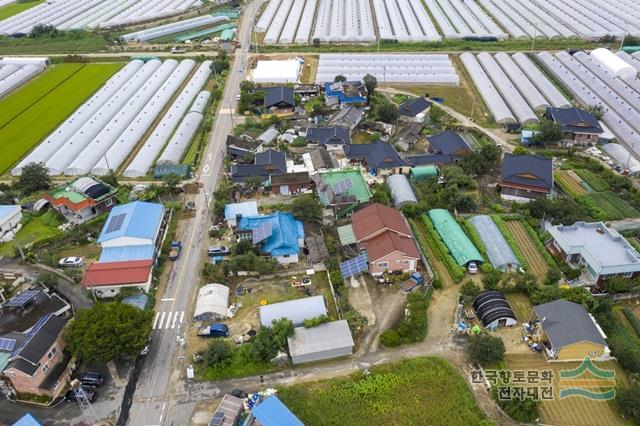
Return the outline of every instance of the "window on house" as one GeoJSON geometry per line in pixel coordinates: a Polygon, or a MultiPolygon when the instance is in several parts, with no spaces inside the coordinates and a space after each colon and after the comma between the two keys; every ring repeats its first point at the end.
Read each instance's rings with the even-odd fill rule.
{"type": "Polygon", "coordinates": [[[49,366],[50,365],[46,364],[43,366],[43,370],[45,373],[48,372],[49,368],[49,366]]]}
{"type": "Polygon", "coordinates": [[[48,358],[51,359],[57,352],[57,348],[55,347],[54,346],[48,354],[48,358]]]}
{"type": "Polygon", "coordinates": [[[400,259],[396,260],[395,261],[396,264],[400,264],[402,262],[399,260],[400,259]]]}
{"type": "Polygon", "coordinates": [[[111,206],[113,204],[113,200],[110,198],[111,199],[106,200],[105,205],[106,206],[111,206]]]}
{"type": "Polygon", "coordinates": [[[378,262],[377,266],[380,268],[387,268],[388,266],[388,262],[378,262]]]}
{"type": "Polygon", "coordinates": [[[628,278],[632,277],[633,273],[634,272],[626,272],[628,273],[624,273],[623,276],[624,278],[628,278]]]}

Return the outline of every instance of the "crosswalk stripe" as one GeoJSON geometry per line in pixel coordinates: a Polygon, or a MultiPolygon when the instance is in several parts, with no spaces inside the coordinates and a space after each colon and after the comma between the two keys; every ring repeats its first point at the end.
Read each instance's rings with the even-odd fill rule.
{"type": "Polygon", "coordinates": [[[158,326],[158,329],[161,329],[163,324],[166,313],[167,312],[162,312],[158,326]]]}
{"type": "Polygon", "coordinates": [[[185,313],[186,312],[182,311],[180,317],[179,323],[182,324],[184,317],[185,313]]]}
{"type": "Polygon", "coordinates": [[[175,313],[175,314],[173,318],[173,321],[171,327],[172,329],[175,328],[175,325],[178,318],[178,314],[180,313],[176,312],[175,313]]]}
{"type": "Polygon", "coordinates": [[[153,325],[152,329],[156,329],[156,327],[160,314],[160,312],[156,312],[153,323],[153,325]]]}
{"type": "Polygon", "coordinates": [[[171,324],[171,318],[172,312],[169,312],[168,317],[167,315],[167,320],[165,324],[165,329],[169,329],[171,324]]]}

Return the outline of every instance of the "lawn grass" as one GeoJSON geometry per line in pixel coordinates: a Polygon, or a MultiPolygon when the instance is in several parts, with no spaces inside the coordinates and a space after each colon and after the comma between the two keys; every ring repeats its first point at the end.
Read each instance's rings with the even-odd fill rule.
{"type": "Polygon", "coordinates": [[[395,424],[416,425],[420,424],[439,425],[476,425],[483,421],[484,417],[465,381],[446,360],[434,357],[421,357],[402,361],[397,363],[375,366],[371,368],[369,376],[358,373],[348,378],[340,378],[296,385],[279,389],[278,396],[287,407],[306,425],[390,425],[395,424]]]}
{"type": "Polygon", "coordinates": [[[21,114],[35,103],[41,99],[85,66],[82,64],[60,64],[52,66],[47,70],[34,78],[6,97],[0,100],[0,129],[16,117],[21,114]]]}
{"type": "Polygon", "coordinates": [[[3,20],[18,14],[22,12],[38,5],[44,3],[45,0],[34,0],[29,2],[19,3],[13,3],[3,7],[0,7],[0,20],[3,20]]]}
{"type": "Polygon", "coordinates": [[[12,38],[0,36],[0,56],[7,55],[42,54],[58,53],[62,52],[72,54],[86,53],[103,51],[107,50],[108,44],[107,40],[101,34],[93,32],[77,31],[71,32],[64,32],[55,37],[44,37],[32,38],[28,37],[16,38],[12,38]]]}
{"type": "Polygon", "coordinates": [[[18,232],[14,241],[0,244],[0,256],[12,256],[15,249],[15,243],[18,243],[23,248],[38,241],[51,237],[62,233],[57,227],[60,223],[59,218],[52,211],[48,211],[39,216],[33,216],[25,215],[22,228],[18,232]]]}
{"type": "Polygon", "coordinates": [[[529,320],[531,316],[532,305],[529,298],[526,294],[521,292],[515,293],[507,293],[505,296],[507,300],[511,306],[519,322],[525,322],[529,320]]]}
{"type": "Polygon", "coordinates": [[[88,64],[35,103],[12,121],[0,129],[0,141],[9,141],[3,148],[3,154],[0,158],[0,174],[2,174],[33,148],[38,143],[53,130],[81,104],[86,100],[109,78],[121,68],[123,64],[109,63],[111,64],[88,64]]]}

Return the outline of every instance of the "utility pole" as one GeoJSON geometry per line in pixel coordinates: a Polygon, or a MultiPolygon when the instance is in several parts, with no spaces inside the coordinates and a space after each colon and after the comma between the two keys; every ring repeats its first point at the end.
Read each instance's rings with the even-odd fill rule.
{"type": "Polygon", "coordinates": [[[622,50],[623,46],[624,48],[624,44],[626,37],[626,33],[624,33],[620,45],[619,50],[622,50]]]}
{"type": "Polygon", "coordinates": [[[534,24],[534,35],[532,39],[531,52],[533,52],[535,44],[535,40],[537,35],[537,28],[534,24]]]}

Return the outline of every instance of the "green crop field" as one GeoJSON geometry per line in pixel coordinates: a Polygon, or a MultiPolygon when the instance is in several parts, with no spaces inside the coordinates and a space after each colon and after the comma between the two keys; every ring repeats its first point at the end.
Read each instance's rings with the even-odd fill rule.
{"type": "Polygon", "coordinates": [[[46,71],[25,84],[8,96],[0,100],[0,129],[16,117],[18,116],[77,72],[83,68],[84,64],[59,64],[51,67],[46,71]]]}
{"type": "Polygon", "coordinates": [[[34,0],[29,2],[21,3],[14,3],[0,8],[0,21],[10,17],[29,9],[42,3],[46,0],[34,0]]]}
{"type": "Polygon", "coordinates": [[[0,128],[0,139],[3,143],[3,154],[0,158],[0,175],[5,172],[54,129],[82,103],[86,100],[109,78],[122,67],[122,64],[87,64],[42,97],[7,124],[0,128]]]}
{"type": "Polygon", "coordinates": [[[348,378],[340,378],[296,385],[278,389],[278,396],[289,409],[306,425],[417,425],[421,424],[438,425],[478,425],[485,419],[464,379],[455,368],[442,358],[425,357],[405,360],[394,364],[372,366],[370,375],[365,376],[361,373],[355,374],[348,378]]]}
{"type": "Polygon", "coordinates": [[[638,217],[640,213],[617,195],[610,191],[605,192],[593,193],[575,198],[577,201],[588,209],[591,215],[597,220],[618,220],[630,217],[638,217]]]}

